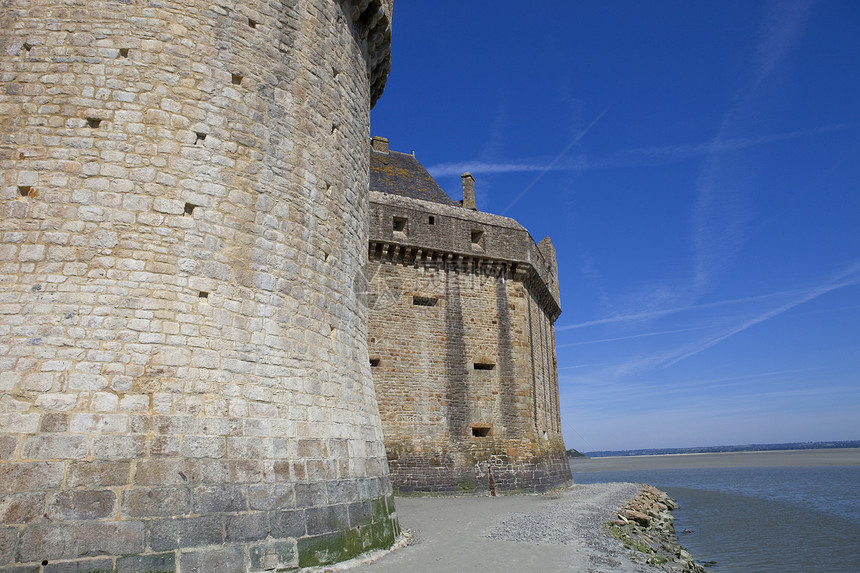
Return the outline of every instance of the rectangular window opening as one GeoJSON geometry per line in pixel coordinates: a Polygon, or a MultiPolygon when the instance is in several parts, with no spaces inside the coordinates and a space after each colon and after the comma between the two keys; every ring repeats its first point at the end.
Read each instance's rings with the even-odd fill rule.
{"type": "Polygon", "coordinates": [[[435,225],[435,217],[433,216],[429,216],[428,223],[430,225],[435,225]]]}
{"type": "Polygon", "coordinates": [[[422,306],[429,307],[436,306],[438,302],[438,298],[434,297],[417,296],[413,296],[413,306],[422,306]]]}
{"type": "Polygon", "coordinates": [[[91,117],[87,117],[86,119],[87,123],[90,128],[99,128],[100,124],[102,120],[99,118],[91,117]]]}
{"type": "Polygon", "coordinates": [[[370,366],[373,367],[378,367],[380,364],[380,357],[376,356],[372,356],[374,357],[370,357],[370,366]]]}
{"type": "Polygon", "coordinates": [[[481,362],[476,362],[472,365],[474,370],[493,370],[495,367],[495,363],[481,362]]]}
{"type": "Polygon", "coordinates": [[[31,186],[27,185],[21,185],[23,186],[18,186],[18,191],[20,196],[24,197],[28,197],[30,194],[31,190],[31,186]]]}
{"type": "Polygon", "coordinates": [[[196,132],[196,139],[195,144],[199,144],[205,140],[208,134],[204,133],[196,132]]]}
{"type": "Polygon", "coordinates": [[[243,79],[243,75],[238,73],[235,73],[231,74],[231,81],[233,85],[240,85],[243,79]]]}
{"type": "Polygon", "coordinates": [[[484,232],[481,230],[471,230],[471,243],[474,245],[481,245],[482,240],[484,232]]]}
{"type": "Polygon", "coordinates": [[[128,58],[129,54],[129,48],[120,48],[119,51],[119,56],[123,58],[128,58]]]}
{"type": "Polygon", "coordinates": [[[486,437],[490,436],[491,432],[491,426],[472,426],[471,431],[472,429],[472,437],[486,437]]]}
{"type": "Polygon", "coordinates": [[[196,206],[190,203],[185,203],[184,212],[185,215],[192,215],[193,212],[196,206]]]}
{"type": "Polygon", "coordinates": [[[393,231],[398,232],[406,233],[408,220],[407,218],[399,217],[393,217],[393,231]]]}
{"type": "Polygon", "coordinates": [[[203,299],[207,299],[209,295],[209,292],[204,291],[200,291],[198,295],[199,298],[203,299]]]}

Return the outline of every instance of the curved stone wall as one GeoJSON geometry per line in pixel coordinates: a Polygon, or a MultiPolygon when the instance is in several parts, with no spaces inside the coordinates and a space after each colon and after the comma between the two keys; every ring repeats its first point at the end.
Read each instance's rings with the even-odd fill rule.
{"type": "Polygon", "coordinates": [[[369,108],[382,89],[387,72],[391,2],[300,0],[293,2],[179,0],[168,2],[81,0],[9,0],[0,13],[0,487],[0,566],[67,567],[69,571],[258,571],[339,561],[371,547],[391,545],[396,531],[381,429],[368,363],[363,267],[366,262],[369,108]]]}

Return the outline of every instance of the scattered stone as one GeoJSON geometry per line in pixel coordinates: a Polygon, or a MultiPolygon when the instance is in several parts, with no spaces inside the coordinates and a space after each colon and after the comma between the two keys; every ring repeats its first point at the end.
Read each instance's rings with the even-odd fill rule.
{"type": "MultiPolygon", "coordinates": [[[[625,546],[634,551],[634,559],[644,562],[662,571],[680,573],[705,573],[706,569],[695,561],[692,555],[679,545],[675,531],[671,511],[678,508],[678,504],[665,493],[649,485],[643,485],[638,496],[628,502],[616,518],[608,522],[607,526],[611,534],[623,542],[625,546]]],[[[692,533],[686,528],[683,533],[692,533]]]]}

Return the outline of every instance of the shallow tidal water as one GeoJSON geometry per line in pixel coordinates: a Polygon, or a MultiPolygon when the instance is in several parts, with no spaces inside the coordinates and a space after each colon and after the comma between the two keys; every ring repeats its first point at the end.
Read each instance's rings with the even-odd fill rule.
{"type": "Polygon", "coordinates": [[[860,569],[860,451],[833,453],[814,451],[783,453],[778,462],[794,465],[773,465],[777,456],[754,453],[741,458],[736,455],[710,454],[698,459],[694,456],[646,456],[651,459],[598,458],[570,461],[575,483],[594,483],[624,481],[651,484],[669,493],[681,506],[674,514],[679,541],[701,563],[716,562],[708,568],[715,573],[744,572],[767,573],[855,573],[860,569]],[[829,460],[838,465],[808,465],[827,464],[829,460]]]}

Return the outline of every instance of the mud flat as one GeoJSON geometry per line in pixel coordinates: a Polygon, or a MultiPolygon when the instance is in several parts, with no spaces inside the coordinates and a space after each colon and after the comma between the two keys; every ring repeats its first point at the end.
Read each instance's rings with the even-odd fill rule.
{"type": "Polygon", "coordinates": [[[824,466],[853,466],[860,465],[860,448],[836,448],[834,449],[800,450],[782,450],[693,454],[677,454],[586,458],[572,458],[570,462],[573,473],[609,472],[620,471],[674,469],[722,468],[737,467],[801,467],[824,466]]]}

